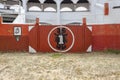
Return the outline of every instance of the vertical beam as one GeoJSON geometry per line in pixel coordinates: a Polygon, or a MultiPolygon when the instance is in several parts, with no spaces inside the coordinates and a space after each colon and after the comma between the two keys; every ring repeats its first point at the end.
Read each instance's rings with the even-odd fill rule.
{"type": "Polygon", "coordinates": [[[104,3],[104,15],[109,15],[109,4],[108,3],[104,3]]]}
{"type": "Polygon", "coordinates": [[[85,39],[85,37],[86,33],[85,35],[86,31],[86,18],[83,18],[83,26],[82,24],[83,28],[83,47],[85,52],[85,46],[86,48],[85,44],[86,37],[85,39]]]}
{"type": "Polygon", "coordinates": [[[44,6],[42,2],[41,7],[42,13],[44,10],[44,6]]]}
{"type": "Polygon", "coordinates": [[[22,0],[23,4],[23,7],[25,11],[26,14],[27,11],[27,4],[28,0],[22,0]]]}
{"type": "Polygon", "coordinates": [[[2,24],[2,17],[0,15],[0,24],[2,24]]]}
{"type": "Polygon", "coordinates": [[[43,13],[44,11],[44,4],[45,0],[39,0],[41,4],[41,7],[43,13]]]}
{"type": "Polygon", "coordinates": [[[39,18],[36,18],[36,24],[35,24],[37,36],[36,41],[37,39],[37,52],[39,52],[40,44],[40,38],[39,25],[39,18]]]}
{"type": "Polygon", "coordinates": [[[77,0],[72,0],[72,1],[74,5],[74,10],[73,11],[75,12],[77,2],[79,1],[77,0]]]}
{"type": "Polygon", "coordinates": [[[57,0],[57,24],[60,25],[61,24],[60,13],[60,7],[61,1],[59,0],[57,0]]]}
{"type": "Polygon", "coordinates": [[[83,26],[86,26],[86,18],[83,18],[83,26]]]}

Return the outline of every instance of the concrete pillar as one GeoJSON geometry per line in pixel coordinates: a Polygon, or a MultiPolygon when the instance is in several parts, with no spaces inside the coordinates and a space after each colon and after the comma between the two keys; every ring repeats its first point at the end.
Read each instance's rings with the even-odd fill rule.
{"type": "Polygon", "coordinates": [[[76,10],[76,4],[74,4],[74,7],[73,12],[77,11],[76,10]]]}
{"type": "Polygon", "coordinates": [[[60,13],[60,7],[61,1],[59,0],[55,1],[57,2],[57,25],[60,25],[61,24],[60,13]]]}
{"type": "Polygon", "coordinates": [[[74,5],[74,9],[72,10],[75,12],[77,2],[79,1],[77,0],[72,0],[72,1],[74,5]]]}
{"type": "Polygon", "coordinates": [[[41,9],[43,13],[44,10],[44,1],[46,0],[39,0],[41,5],[41,9]]]}
{"type": "Polygon", "coordinates": [[[76,3],[80,0],[71,0],[74,4],[78,4],[76,3]]]}
{"type": "Polygon", "coordinates": [[[22,0],[23,4],[23,7],[25,11],[26,14],[27,11],[27,4],[28,0],[22,0]]]}

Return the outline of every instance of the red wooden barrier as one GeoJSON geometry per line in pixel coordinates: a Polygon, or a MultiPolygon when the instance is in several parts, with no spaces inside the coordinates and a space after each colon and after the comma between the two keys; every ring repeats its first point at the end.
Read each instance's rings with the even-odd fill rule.
{"type": "Polygon", "coordinates": [[[104,6],[104,15],[109,15],[109,3],[105,3],[104,6]]]}
{"type": "Polygon", "coordinates": [[[35,27],[30,31],[29,36],[29,41],[30,39],[29,43],[32,48],[36,51],[41,52],[51,52],[55,51],[60,52],[67,52],[65,51],[74,52],[85,52],[91,44],[91,32],[87,27],[81,26],[65,26],[63,27],[62,25],[63,29],[64,27],[67,28],[66,27],[72,31],[73,35],[73,37],[70,31],[66,29],[66,32],[65,34],[67,34],[66,39],[67,40],[66,45],[65,43],[66,48],[61,50],[62,49],[57,49],[56,46],[57,46],[57,42],[55,40],[56,36],[54,35],[57,34],[57,29],[59,29],[57,25],[52,26],[48,25],[48,26],[43,25],[45,26],[40,26],[36,25],[36,27],[35,27]],[[49,40],[48,38],[49,35],[49,40]],[[72,43],[73,41],[73,45],[72,43]],[[71,46],[72,44],[72,48],[71,46]],[[52,30],[54,31],[51,31],[52,30]]]}
{"type": "MultiPolygon", "coordinates": [[[[39,25],[39,19],[36,20],[36,24],[4,24],[0,22],[0,51],[20,51],[39,52],[86,52],[86,51],[91,49],[91,46],[93,51],[99,51],[107,49],[116,49],[120,50],[120,24],[113,24],[95,25],[87,26],[86,24],[86,20],[84,17],[83,21],[83,25],[63,25],[65,26],[57,25],[39,25]],[[92,47],[91,45],[92,43],[92,47]],[[92,29],[89,29],[90,28],[92,29]]],[[[0,19],[1,21],[1,17],[0,19]]]]}
{"type": "Polygon", "coordinates": [[[120,50],[120,24],[112,24],[114,25],[110,24],[112,25],[109,24],[107,25],[95,25],[91,28],[93,28],[92,35],[93,40],[92,38],[93,51],[99,51],[107,49],[116,49],[120,50]]]}
{"type": "Polygon", "coordinates": [[[28,37],[28,25],[13,24],[0,24],[0,51],[28,51],[28,46],[29,42],[28,37]],[[20,37],[19,41],[17,41],[15,36],[14,35],[14,27],[20,27],[21,28],[22,34],[20,37]]]}

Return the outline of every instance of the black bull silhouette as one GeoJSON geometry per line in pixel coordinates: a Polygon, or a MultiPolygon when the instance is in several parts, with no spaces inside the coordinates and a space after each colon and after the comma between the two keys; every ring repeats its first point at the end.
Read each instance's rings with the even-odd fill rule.
{"type": "Polygon", "coordinates": [[[64,28],[57,28],[57,30],[55,34],[54,32],[55,38],[55,42],[57,43],[56,48],[60,50],[62,50],[66,49],[67,38],[66,40],[66,38],[68,34],[66,33],[66,29],[64,28]]]}

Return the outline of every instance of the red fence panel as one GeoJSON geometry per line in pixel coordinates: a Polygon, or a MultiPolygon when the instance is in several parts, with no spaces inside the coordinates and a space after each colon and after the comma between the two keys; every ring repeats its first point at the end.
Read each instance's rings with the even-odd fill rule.
{"type": "Polygon", "coordinates": [[[30,51],[31,49],[35,51],[36,52],[86,52],[89,47],[90,46],[92,41],[91,40],[92,32],[85,26],[87,25],[82,26],[78,25],[66,25],[62,26],[58,25],[40,25],[36,23],[35,25],[21,24],[0,24],[0,51],[30,51]]]}
{"type": "Polygon", "coordinates": [[[93,40],[92,38],[93,51],[99,51],[109,49],[116,49],[120,50],[120,25],[118,24],[112,24],[114,25],[110,24],[112,25],[95,25],[91,28],[93,28],[92,35],[93,40]]]}
{"type": "Polygon", "coordinates": [[[53,51],[62,52],[85,52],[91,44],[91,34],[92,34],[90,30],[86,27],[80,26],[69,26],[71,25],[67,26],[62,26],[62,29],[60,26],[54,25],[55,26],[47,25],[48,26],[42,25],[39,26],[35,25],[37,26],[33,28],[29,33],[29,45],[37,52],[55,52],[53,51]],[[57,43],[56,39],[59,38],[58,41],[61,38],[65,44],[57,44],[61,42],[59,41],[57,43]],[[59,30],[63,32],[61,33],[59,32],[59,30]],[[65,43],[64,41],[65,39],[66,41],[65,43]],[[62,34],[64,35],[62,36],[61,34],[62,34]],[[57,35],[59,36],[56,36],[57,35]],[[64,36],[65,35],[67,36],[64,36]]]}
{"type": "Polygon", "coordinates": [[[28,37],[28,26],[27,25],[13,24],[1,24],[0,29],[0,51],[28,51],[28,46],[29,42],[28,37]],[[14,35],[14,27],[21,27],[21,29],[22,33],[21,31],[22,35],[20,37],[19,41],[17,41],[14,35]]]}

